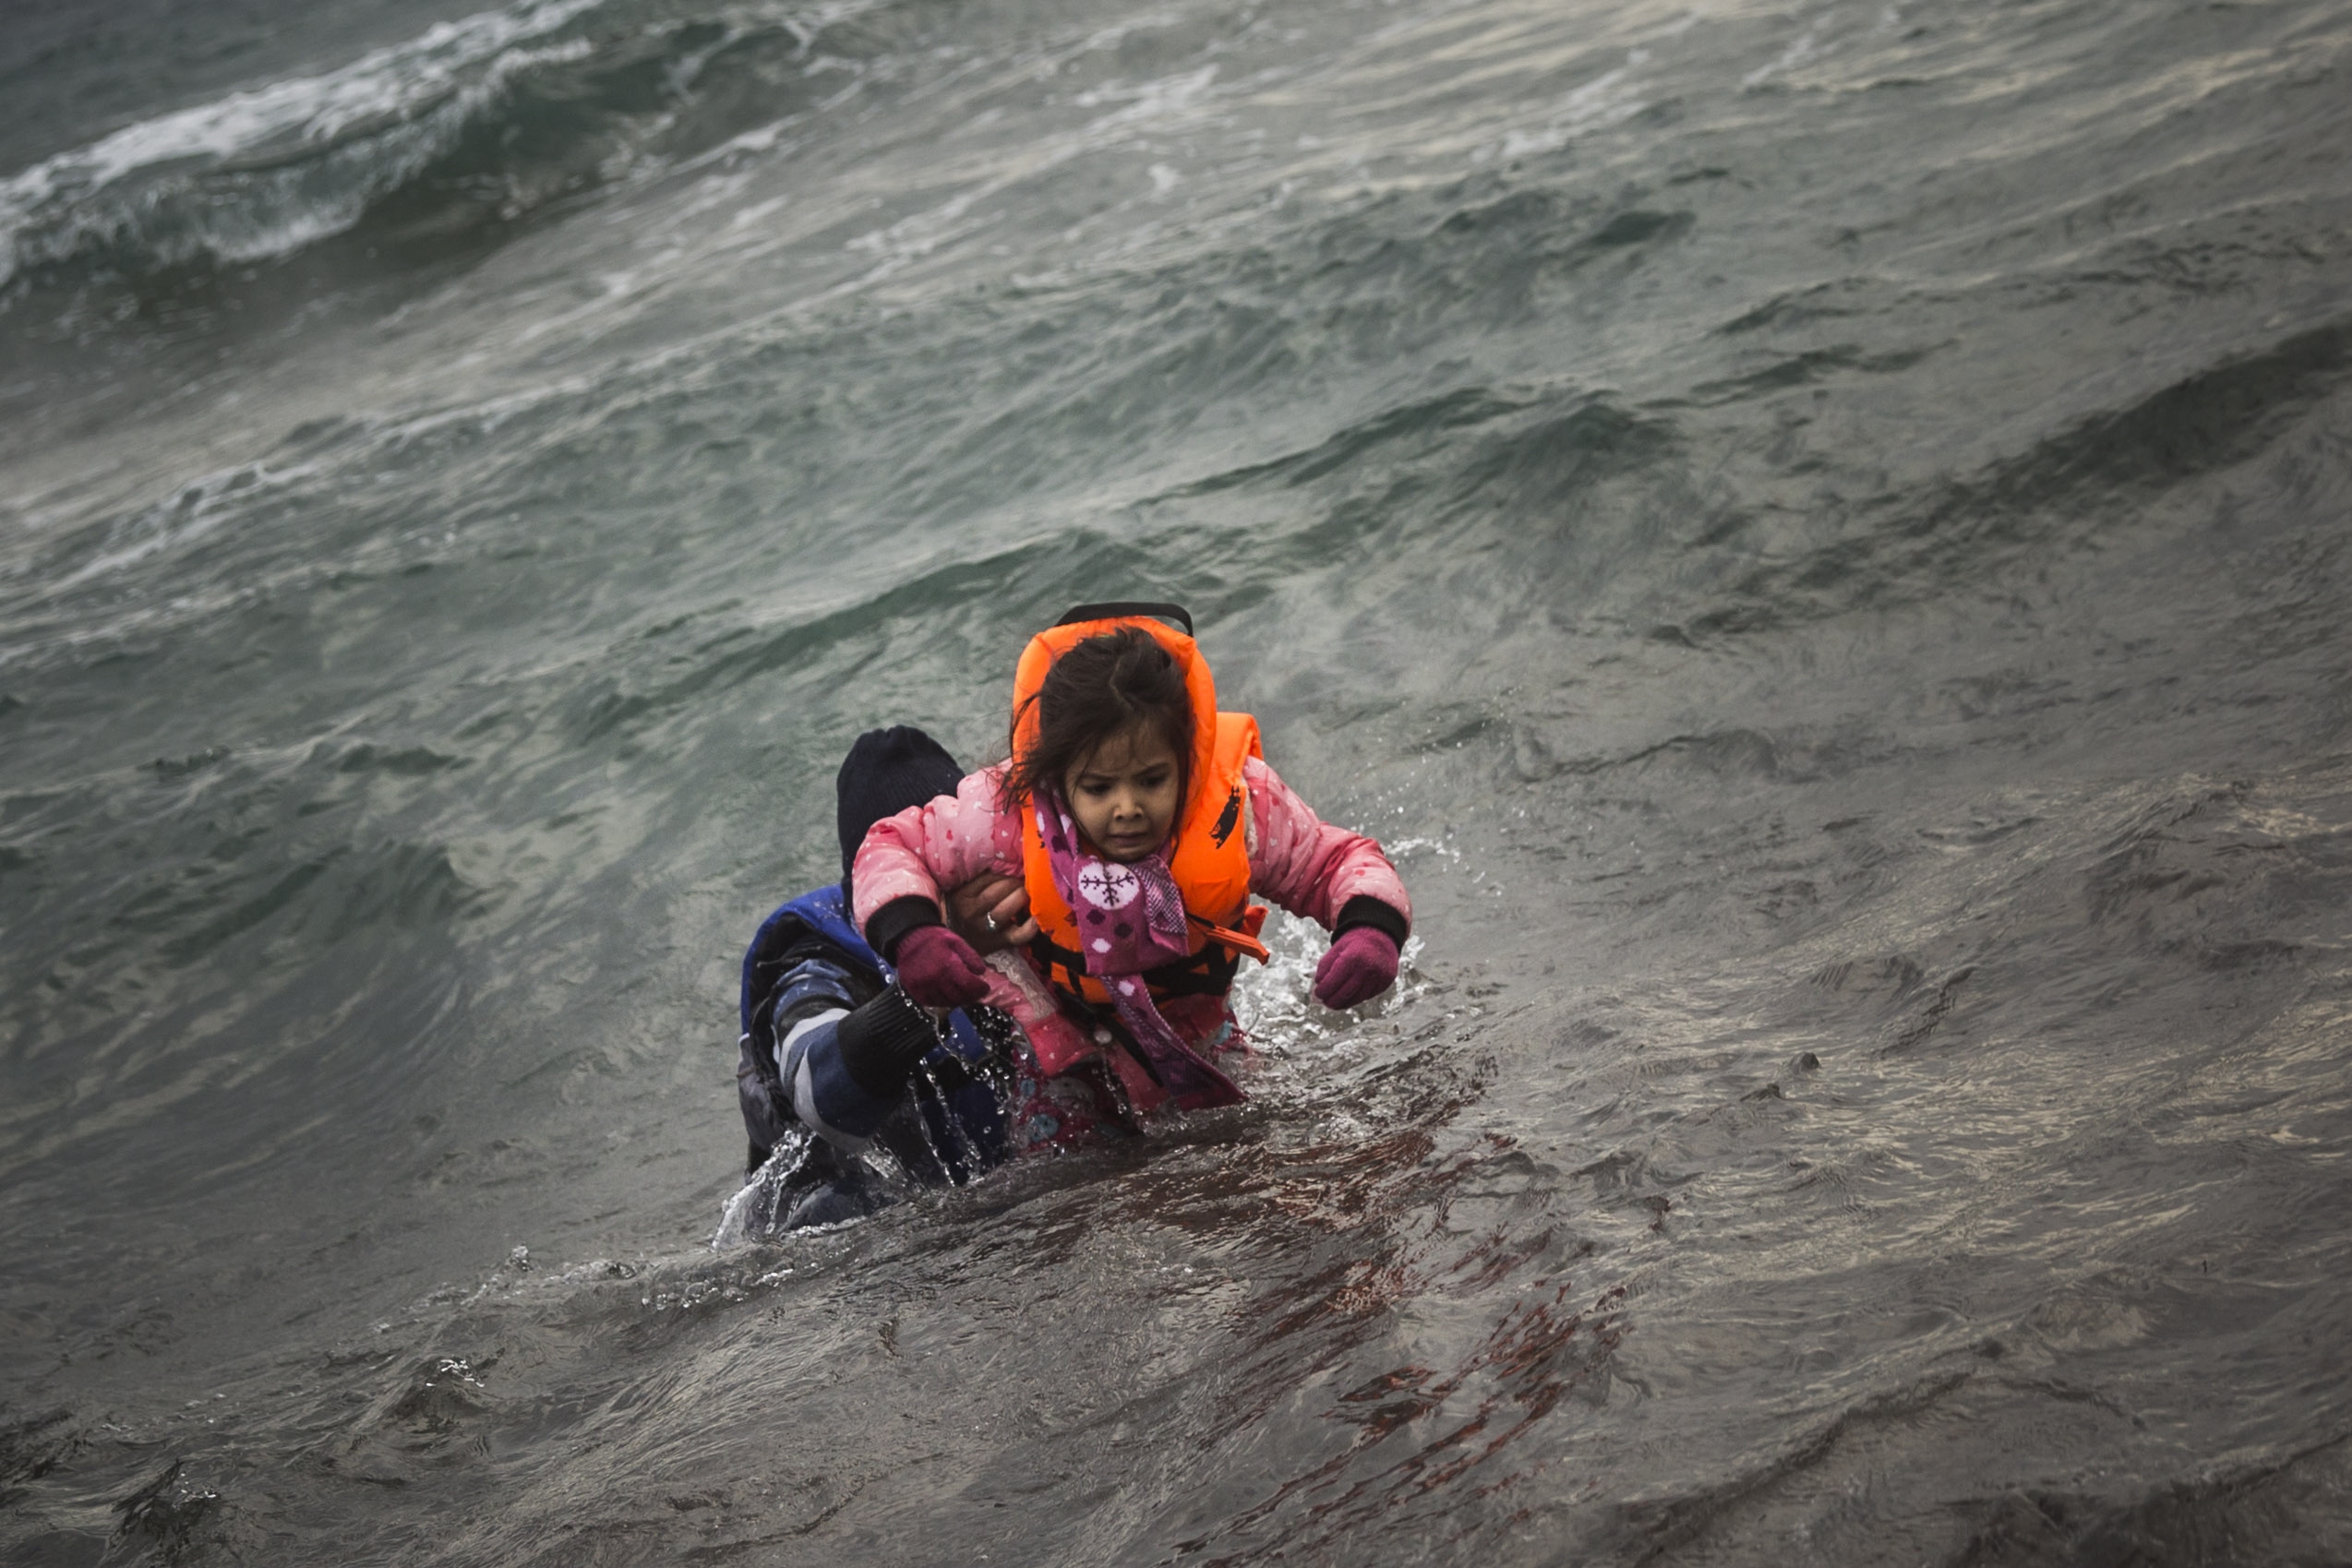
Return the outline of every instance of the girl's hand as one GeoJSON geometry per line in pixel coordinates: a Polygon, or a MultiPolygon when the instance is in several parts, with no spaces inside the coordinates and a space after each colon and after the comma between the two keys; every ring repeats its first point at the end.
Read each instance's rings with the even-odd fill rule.
{"type": "Polygon", "coordinates": [[[1315,999],[1326,1007],[1337,1011],[1353,1007],[1382,993],[1393,984],[1398,974],[1399,955],[1396,942],[1378,928],[1358,925],[1339,934],[1318,965],[1313,988],[1315,999]]]}
{"type": "Polygon", "coordinates": [[[934,1008],[955,1008],[982,1001],[988,993],[988,970],[969,945],[943,926],[922,926],[909,932],[896,943],[895,964],[899,983],[907,997],[921,1006],[934,1008]]]}

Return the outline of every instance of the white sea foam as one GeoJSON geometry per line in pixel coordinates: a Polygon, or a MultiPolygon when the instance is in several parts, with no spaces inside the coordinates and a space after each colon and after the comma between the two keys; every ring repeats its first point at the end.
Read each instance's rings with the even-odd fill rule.
{"type": "Polygon", "coordinates": [[[1741,88],[1749,90],[1806,64],[1825,53],[1819,40],[1818,23],[1809,26],[1774,59],[1749,71],[1741,78],[1741,88]]]}
{"type": "Polygon", "coordinates": [[[315,471],[308,463],[277,467],[258,461],[213,473],[189,483],[172,497],[144,509],[123,523],[105,547],[54,584],[55,590],[70,589],[92,579],[116,572],[163,552],[186,548],[210,534],[252,504],[257,493],[296,483],[315,471]]]}
{"type": "Polygon", "coordinates": [[[1569,92],[1561,100],[1554,115],[1542,126],[1508,131],[1499,144],[1488,144],[1473,152],[1472,162],[1482,162],[1491,156],[1507,160],[1560,150],[1585,131],[1618,125],[1647,107],[1647,102],[1629,83],[1630,73],[1648,59],[1647,50],[1634,50],[1623,65],[1569,92]]]}
{"type": "Polygon", "coordinates": [[[348,226],[368,202],[445,146],[469,114],[522,67],[586,52],[584,42],[534,47],[602,0],[528,0],[523,4],[437,25],[414,40],[375,51],[335,71],[274,82],[126,126],[92,144],[54,156],[0,183],[0,281],[28,263],[62,259],[90,242],[144,233],[162,234],[164,262],[207,251],[233,260],[276,253],[348,226]],[[166,210],[207,175],[238,177],[251,193],[247,203],[193,202],[181,213],[166,210]],[[349,170],[331,167],[337,150],[356,150],[349,170]]]}

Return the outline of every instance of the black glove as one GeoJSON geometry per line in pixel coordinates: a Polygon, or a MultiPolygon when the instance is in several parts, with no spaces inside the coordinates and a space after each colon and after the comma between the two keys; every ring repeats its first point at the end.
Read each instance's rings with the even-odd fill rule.
{"type": "Polygon", "coordinates": [[[836,1026],[835,1036],[844,1068],[858,1088],[878,1100],[893,1099],[903,1091],[917,1065],[940,1041],[928,1014],[894,985],[847,1014],[836,1026]]]}

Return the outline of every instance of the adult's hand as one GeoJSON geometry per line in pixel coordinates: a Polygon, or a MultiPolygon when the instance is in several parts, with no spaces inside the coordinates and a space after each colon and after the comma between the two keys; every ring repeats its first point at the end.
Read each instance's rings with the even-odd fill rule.
{"type": "Polygon", "coordinates": [[[989,971],[970,947],[942,925],[918,927],[897,941],[894,963],[900,984],[908,998],[925,1007],[957,1008],[983,1000],[988,993],[989,971]]]}
{"type": "Polygon", "coordinates": [[[1030,916],[1026,886],[1020,879],[991,871],[982,873],[948,893],[946,903],[947,926],[976,952],[982,955],[1033,940],[1039,932],[1030,916]]]}

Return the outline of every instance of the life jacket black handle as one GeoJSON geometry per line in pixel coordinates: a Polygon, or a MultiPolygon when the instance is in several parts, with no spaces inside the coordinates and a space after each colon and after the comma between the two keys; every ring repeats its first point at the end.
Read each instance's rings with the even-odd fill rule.
{"type": "Polygon", "coordinates": [[[1195,635],[1192,617],[1184,607],[1171,603],[1146,602],[1111,602],[1076,606],[1065,613],[1054,625],[1064,626],[1089,621],[1140,616],[1146,616],[1179,621],[1188,637],[1195,635]]]}

